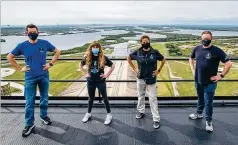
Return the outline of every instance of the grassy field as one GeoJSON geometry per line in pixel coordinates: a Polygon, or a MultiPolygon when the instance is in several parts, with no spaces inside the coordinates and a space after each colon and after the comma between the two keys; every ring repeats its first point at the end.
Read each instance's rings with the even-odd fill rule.
{"type": "MultiPolygon", "coordinates": [[[[159,82],[158,84],[157,82],[158,88],[158,96],[172,96],[174,95],[173,91],[172,84],[171,82],[159,82]]],[[[158,80],[168,80],[170,79],[169,74],[168,68],[167,64],[165,64],[162,70],[157,77],[158,80]]],[[[152,44],[152,46],[153,48],[158,50],[162,55],[165,55],[165,51],[163,47],[163,44],[159,43],[156,43],[152,44]]],[[[159,62],[158,65],[158,69],[160,65],[160,64],[159,62]]]]}
{"type": "MultiPolygon", "coordinates": [[[[157,91],[157,95],[160,96],[172,96],[174,95],[172,85],[170,82],[158,82],[157,85],[158,86],[157,91]]],[[[160,80],[166,80],[170,79],[167,65],[165,64],[161,72],[158,74],[157,79],[160,80]]],[[[135,66],[136,68],[137,66],[137,65],[136,61],[133,61],[133,62],[135,66]]],[[[160,64],[161,63],[158,63],[158,68],[160,64]]]]}
{"type": "MultiPolygon", "coordinates": [[[[182,79],[193,79],[192,73],[188,62],[186,61],[170,61],[169,64],[171,68],[172,74],[177,77],[182,77],[182,79]]],[[[194,96],[196,95],[195,91],[194,84],[193,82],[177,82],[178,91],[181,97],[182,96],[194,96]]]]}
{"type": "Polygon", "coordinates": [[[21,93],[22,91],[20,89],[12,87],[10,87],[11,91],[11,93],[21,93]]]}
{"type": "MultiPolygon", "coordinates": [[[[237,57],[238,55],[238,48],[237,43],[238,39],[216,39],[212,41],[212,44],[219,47],[225,51],[226,53],[230,55],[230,57],[237,57]]],[[[179,48],[179,52],[180,51],[182,55],[180,56],[188,57],[191,53],[193,49],[194,48],[199,45],[201,45],[201,42],[199,41],[187,41],[183,42],[167,42],[179,48]]],[[[172,56],[173,52],[171,55],[172,56]]],[[[178,57],[180,57],[179,55],[178,57]]],[[[175,55],[176,57],[176,54],[175,55]]]]}
{"type": "MultiPolygon", "coordinates": [[[[161,82],[157,83],[158,88],[157,90],[158,96],[172,96],[174,95],[172,85],[172,83],[168,82],[161,82]]],[[[166,80],[170,79],[169,74],[168,68],[166,64],[165,64],[162,70],[157,77],[158,80],[166,80]]],[[[165,55],[165,50],[164,52],[163,45],[160,43],[152,43],[152,47],[155,49],[156,49],[163,55],[165,55]]],[[[158,62],[158,67],[160,66],[160,62],[158,62]]],[[[136,64],[136,61],[133,61],[134,64],[136,64]]],[[[135,47],[133,46],[133,48],[137,48],[135,47]]],[[[137,47],[139,46],[138,44],[137,47]]]]}
{"type": "MultiPolygon", "coordinates": [[[[188,61],[170,61],[169,64],[171,68],[172,72],[174,76],[181,77],[184,79],[193,79],[193,78],[189,65],[188,61]]],[[[218,86],[216,90],[216,95],[220,96],[231,95],[238,95],[238,82],[218,82],[218,86]]],[[[177,83],[178,89],[180,96],[191,96],[196,95],[195,89],[194,87],[194,83],[188,82],[181,82],[177,83]]],[[[184,56],[189,56],[189,55],[194,47],[195,46],[199,43],[195,41],[193,42],[184,42],[180,43],[176,42],[172,44],[178,45],[182,52],[183,52],[184,56]],[[184,47],[189,47],[186,49],[181,49],[184,47]]],[[[233,67],[224,79],[237,79],[238,77],[238,69],[234,67],[233,67]]],[[[217,43],[219,47],[219,41],[214,43],[216,45],[217,43]]],[[[226,49],[227,47],[222,46],[221,48],[226,49]]],[[[223,68],[223,64],[219,67],[223,68]]]]}
{"type": "MultiPolygon", "coordinates": [[[[217,90],[216,91],[216,95],[222,96],[229,95],[235,96],[235,93],[237,97],[238,95],[238,82],[218,82],[217,90]]],[[[225,77],[224,79],[237,79],[238,77],[238,68],[234,68],[234,66],[225,77]]]]}
{"type": "MultiPolygon", "coordinates": [[[[159,82],[158,84],[157,82],[158,90],[157,88],[158,96],[174,96],[172,85],[172,83],[170,82],[159,82]]],[[[157,77],[158,80],[170,80],[169,73],[168,69],[167,64],[165,64],[162,70],[157,77]]],[[[159,68],[159,65],[158,66],[159,68]]]]}
{"type": "Polygon", "coordinates": [[[163,47],[163,44],[159,43],[153,43],[152,46],[153,48],[158,50],[162,55],[165,55],[165,51],[163,47]]]}
{"type": "MultiPolygon", "coordinates": [[[[77,61],[59,61],[51,68],[50,69],[50,79],[57,79],[61,80],[74,79],[76,80],[80,78],[82,74],[80,74],[82,73],[77,71],[79,62],[77,61]]],[[[72,84],[72,82],[54,82],[50,83],[50,88],[49,93],[52,95],[58,95],[72,84]]],[[[11,75],[4,78],[5,79],[24,79],[24,73],[17,71],[15,73],[11,75]]],[[[23,82],[19,82],[19,83],[24,85],[24,83],[23,82]]]]}
{"type": "MultiPolygon", "coordinates": [[[[58,61],[50,70],[50,79],[58,79],[63,80],[72,79],[76,80],[80,78],[82,74],[80,74],[82,73],[77,71],[78,67],[79,61],[58,61]]],[[[172,72],[174,76],[181,77],[184,79],[193,79],[193,77],[189,66],[188,61],[168,61],[169,66],[170,65],[172,72]]],[[[216,95],[233,95],[238,94],[238,82],[219,82],[218,85],[217,92],[216,90],[216,95]]],[[[177,85],[180,96],[194,96],[196,95],[195,91],[194,84],[193,82],[178,82],[177,85]]],[[[50,84],[50,89],[49,93],[52,95],[58,95],[71,85],[73,83],[67,82],[61,82],[57,83],[53,82],[51,83],[50,84]]],[[[163,83],[158,83],[158,95],[161,96],[174,96],[173,90],[171,82],[165,82],[163,83]]],[[[167,64],[166,63],[164,67],[162,70],[158,76],[157,76],[159,80],[169,80],[170,78],[167,64]]],[[[237,79],[238,77],[238,69],[234,67],[233,67],[225,78],[226,79],[237,79]]],[[[152,47],[155,49],[159,50],[159,52],[163,55],[165,55],[165,51],[167,51],[168,50],[163,48],[164,43],[152,43],[152,47]]],[[[24,79],[24,73],[22,73],[18,71],[16,71],[13,75],[3,78],[6,79],[24,79]]],[[[78,58],[82,56],[84,54],[80,53],[75,54],[62,56],[60,57],[62,58],[78,58]]],[[[11,66],[2,66],[3,69],[5,67],[12,68],[11,66]]],[[[24,84],[24,82],[19,82],[20,84],[24,84]]],[[[159,61],[158,66],[159,68],[160,63],[159,61]]]]}

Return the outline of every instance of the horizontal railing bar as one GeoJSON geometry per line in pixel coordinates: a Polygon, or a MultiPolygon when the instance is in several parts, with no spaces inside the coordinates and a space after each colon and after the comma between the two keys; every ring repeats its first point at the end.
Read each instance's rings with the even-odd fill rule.
{"type": "MultiPolygon", "coordinates": [[[[49,100],[88,100],[88,96],[49,96],[49,100]]],[[[197,96],[181,96],[177,97],[173,96],[157,96],[158,100],[191,100],[197,100],[197,96]]],[[[120,101],[127,100],[133,100],[135,101],[139,98],[136,96],[108,96],[108,99],[111,100],[116,100],[120,101]]],[[[216,96],[215,95],[214,100],[238,100],[238,96],[216,96]]],[[[23,96],[1,96],[1,99],[4,100],[25,100],[25,97],[23,96]]],[[[35,98],[36,100],[40,100],[40,96],[36,96],[35,98]]],[[[99,97],[95,97],[95,100],[99,100],[100,99],[99,97]]],[[[146,97],[146,100],[148,100],[148,97],[146,97]]]]}
{"type": "MultiPolygon", "coordinates": [[[[60,58],[57,60],[65,60],[69,61],[72,60],[73,61],[78,60],[82,60],[82,58],[77,58],[79,59],[73,58],[60,58]]],[[[189,58],[166,58],[166,60],[176,60],[180,61],[185,60],[189,60],[189,58]]],[[[123,61],[124,59],[124,61],[128,59],[124,58],[110,58],[110,60],[119,60],[123,61]]],[[[15,58],[15,60],[24,60],[24,58],[15,58]]],[[[230,60],[238,60],[238,58],[230,58],[230,60]]],[[[7,60],[7,58],[1,58],[1,60],[7,60]]],[[[52,58],[48,58],[45,60],[52,60],[52,58]]]]}
{"type": "MultiPolygon", "coordinates": [[[[186,102],[183,103],[183,102],[170,103],[158,102],[158,104],[160,108],[164,107],[168,108],[169,107],[174,107],[172,108],[179,107],[196,107],[197,105],[197,103],[196,102],[192,103],[186,102]]],[[[51,103],[50,101],[49,106],[50,107],[86,107],[89,105],[86,103],[51,103]]],[[[136,103],[116,103],[111,102],[110,104],[111,108],[121,108],[130,107],[128,108],[134,107],[132,108],[136,107],[136,103]]],[[[236,102],[214,102],[213,105],[215,107],[237,107],[238,105],[238,103],[236,102]]],[[[25,103],[17,103],[11,104],[13,103],[1,103],[1,107],[25,107],[25,103]]],[[[94,107],[100,108],[98,107],[105,107],[103,103],[96,103],[95,102],[94,107]]],[[[145,103],[145,107],[148,108],[149,106],[150,108],[149,103],[145,103]]],[[[38,107],[39,107],[39,103],[35,103],[35,106],[38,107]]],[[[25,113],[23,112],[14,112],[17,113],[25,113]]]]}
{"type": "MultiPolygon", "coordinates": [[[[193,82],[196,80],[188,79],[185,79],[181,80],[157,80],[157,82],[193,82]]],[[[87,80],[48,80],[51,82],[87,82],[87,80]]],[[[23,82],[26,80],[14,79],[5,79],[0,81],[4,82],[23,82]]],[[[136,80],[106,80],[106,82],[136,82],[136,80]]],[[[234,82],[238,81],[238,79],[226,79],[222,80],[219,81],[223,82],[234,82]]]]}

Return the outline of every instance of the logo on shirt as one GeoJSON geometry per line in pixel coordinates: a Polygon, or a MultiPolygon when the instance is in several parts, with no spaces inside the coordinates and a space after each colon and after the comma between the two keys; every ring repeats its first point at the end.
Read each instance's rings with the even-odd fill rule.
{"type": "Polygon", "coordinates": [[[97,64],[97,61],[94,61],[93,68],[92,67],[91,72],[95,74],[99,72],[97,64]]]}
{"type": "Polygon", "coordinates": [[[151,56],[150,54],[150,59],[153,59],[154,58],[153,53],[151,56]]]}
{"type": "Polygon", "coordinates": [[[40,52],[44,52],[44,48],[40,48],[40,50],[39,48],[40,52]]]}
{"type": "Polygon", "coordinates": [[[207,59],[210,59],[211,57],[211,53],[207,53],[206,56],[207,59]]]}
{"type": "Polygon", "coordinates": [[[229,60],[229,58],[226,54],[225,59],[225,60],[229,60]]]}

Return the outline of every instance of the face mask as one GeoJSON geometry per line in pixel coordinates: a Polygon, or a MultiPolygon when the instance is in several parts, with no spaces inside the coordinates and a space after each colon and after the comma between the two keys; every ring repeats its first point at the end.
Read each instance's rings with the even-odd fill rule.
{"type": "Polygon", "coordinates": [[[37,33],[28,33],[28,37],[32,40],[33,40],[33,41],[37,39],[38,35],[37,33]]]}
{"type": "Polygon", "coordinates": [[[205,46],[209,46],[211,42],[211,40],[210,40],[204,39],[206,40],[202,40],[202,44],[205,46]]]}
{"type": "Polygon", "coordinates": [[[99,52],[99,48],[92,48],[92,53],[96,56],[97,56],[99,52]]]}
{"type": "Polygon", "coordinates": [[[150,47],[150,43],[146,43],[141,45],[143,46],[142,47],[145,49],[149,49],[150,47]]]}

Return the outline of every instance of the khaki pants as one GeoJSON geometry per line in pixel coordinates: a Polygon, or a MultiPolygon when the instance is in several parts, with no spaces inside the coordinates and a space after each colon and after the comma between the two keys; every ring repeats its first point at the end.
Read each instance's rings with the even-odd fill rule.
{"type": "Polygon", "coordinates": [[[160,121],[160,118],[158,109],[157,94],[157,90],[156,83],[154,84],[145,84],[145,81],[142,79],[137,79],[137,83],[138,99],[137,109],[140,113],[144,113],[145,111],[145,96],[148,96],[149,98],[149,102],[151,110],[152,115],[153,117],[153,121],[160,121]]]}

